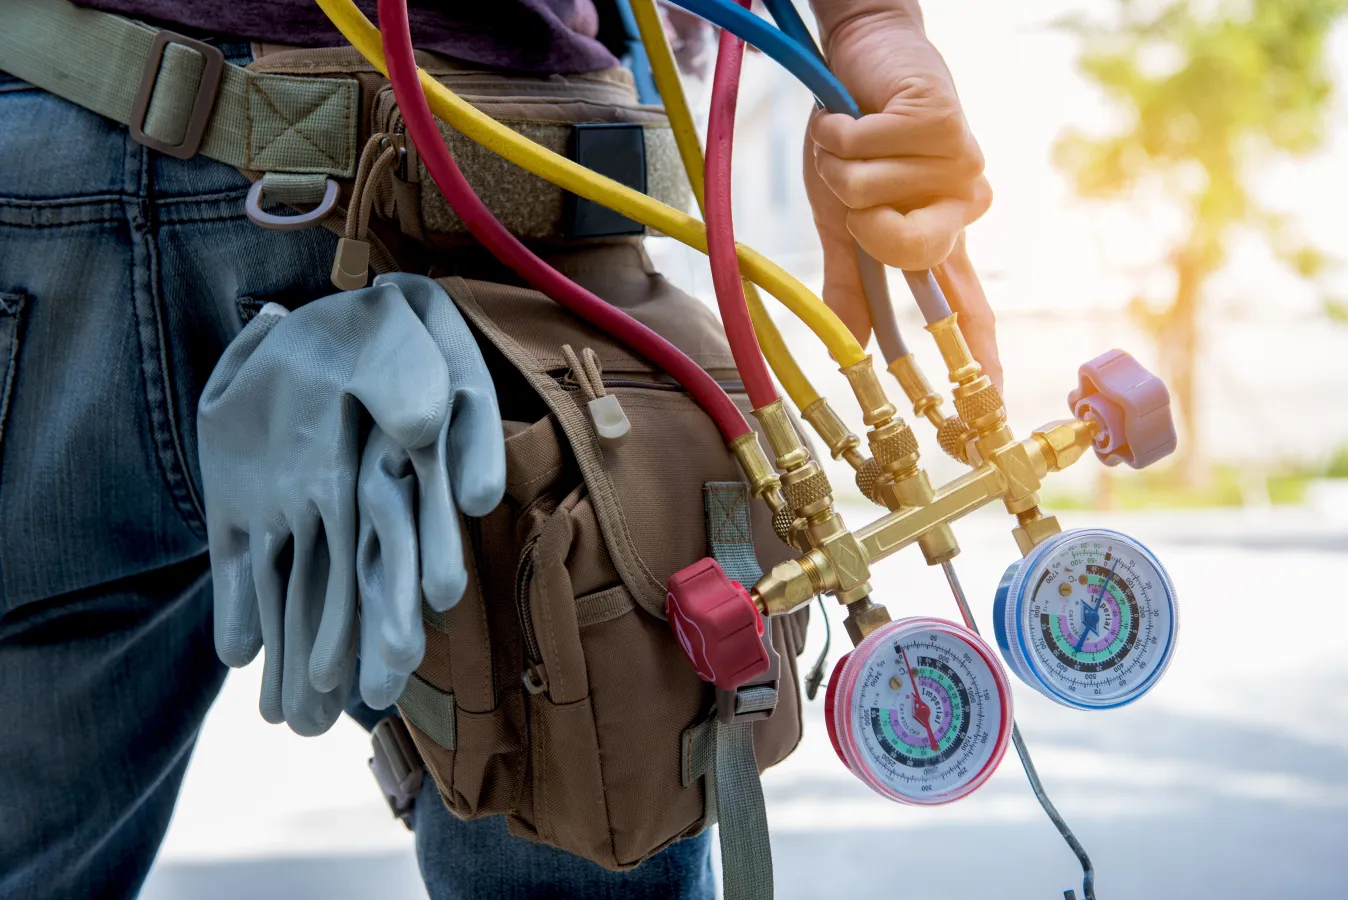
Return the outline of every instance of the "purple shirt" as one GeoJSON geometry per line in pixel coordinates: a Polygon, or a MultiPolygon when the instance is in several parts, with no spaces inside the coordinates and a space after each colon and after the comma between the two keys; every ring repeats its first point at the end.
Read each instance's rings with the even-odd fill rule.
{"type": "MultiPolygon", "coordinates": [[[[471,63],[521,72],[569,74],[597,71],[617,65],[615,57],[596,39],[599,23],[593,0],[409,0],[409,16],[416,47],[471,63]]],[[[298,46],[340,46],[346,42],[312,0],[74,0],[79,5],[164,24],[199,33],[298,46]]],[[[375,21],[375,0],[357,0],[357,5],[375,21]]]]}

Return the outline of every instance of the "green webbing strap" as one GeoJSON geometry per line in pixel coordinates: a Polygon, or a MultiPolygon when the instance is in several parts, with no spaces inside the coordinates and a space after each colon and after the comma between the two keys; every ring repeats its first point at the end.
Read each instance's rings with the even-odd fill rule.
{"type": "MultiPolygon", "coordinates": [[[[684,734],[684,784],[704,775],[708,815],[719,822],[725,900],[771,900],[774,890],[771,852],[764,800],[754,748],[752,720],[726,724],[716,713],[684,734]]],[[[730,578],[747,586],[756,583],[763,575],[754,553],[750,525],[750,495],[744,482],[708,482],[703,489],[709,543],[713,556],[730,578]]],[[[750,685],[735,694],[736,714],[747,714],[774,709],[778,692],[772,685],[750,685]]]]}
{"type": "Polygon", "coordinates": [[[262,178],[263,192],[269,202],[281,203],[294,207],[305,208],[317,205],[324,197],[327,181],[325,176],[317,174],[304,174],[271,172],[264,174],[262,178]]]}
{"type": "MultiPolygon", "coordinates": [[[[309,78],[255,73],[226,63],[199,152],[243,170],[322,174],[342,178],[353,177],[358,153],[359,87],[353,79],[309,78]]],[[[129,124],[155,30],[115,15],[76,7],[63,0],[0,0],[0,69],[34,85],[123,124],[129,124]]],[[[164,51],[143,127],[148,136],[172,145],[182,143],[206,63],[202,53],[181,44],[169,43],[164,51]]]]}
{"type": "Polygon", "coordinates": [[[747,587],[754,586],[763,576],[754,550],[750,520],[750,496],[746,484],[738,482],[709,482],[704,485],[704,502],[709,544],[713,557],[731,579],[747,587]]]}
{"type": "Polygon", "coordinates": [[[404,691],[396,703],[405,719],[441,746],[451,750],[456,749],[456,726],[454,694],[443,691],[413,673],[409,678],[404,691]]]}

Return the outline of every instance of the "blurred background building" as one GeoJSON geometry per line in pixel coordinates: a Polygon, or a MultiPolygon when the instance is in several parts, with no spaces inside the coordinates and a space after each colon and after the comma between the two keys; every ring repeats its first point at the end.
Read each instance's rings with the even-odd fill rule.
{"type": "MultiPolygon", "coordinates": [[[[1157,551],[1177,582],[1184,627],[1169,676],[1139,705],[1099,715],[1064,710],[1017,686],[1017,713],[1050,791],[1096,861],[1101,898],[1348,897],[1348,773],[1348,674],[1342,620],[1348,569],[1348,286],[1348,4],[1340,0],[949,0],[926,4],[927,30],[948,61],[985,156],[997,201],[968,239],[998,319],[1012,424],[1021,431],[1064,415],[1078,364],[1116,345],[1165,372],[1184,408],[1189,452],[1158,473],[1115,472],[1085,461],[1051,486],[1050,502],[1068,527],[1101,523],[1130,531],[1157,551]]],[[[422,897],[409,835],[388,817],[365,766],[366,737],[348,722],[310,741],[263,723],[256,711],[259,666],[232,674],[206,725],[146,898],[422,897]]],[[[1074,861],[1034,802],[1013,756],[976,796],[937,810],[899,808],[867,792],[834,758],[815,702],[800,751],[765,778],[781,897],[1052,898],[1080,882],[1074,861]]],[[[735,203],[738,235],[819,290],[820,255],[798,171],[810,96],[767,59],[748,57],[737,126],[735,203]]],[[[958,528],[965,554],[957,561],[977,614],[987,622],[996,580],[1016,555],[1004,513],[989,510],[958,528]]],[[[942,578],[906,557],[882,564],[875,584],[896,613],[956,616],[942,578]]],[[[813,378],[844,412],[854,404],[819,345],[787,315],[778,318],[813,378]]],[[[672,280],[711,301],[706,260],[664,239],[650,240],[651,254],[672,280]]],[[[913,310],[904,329],[930,373],[940,369],[913,310]]],[[[937,481],[958,473],[933,451],[924,457],[937,481]]],[[[853,496],[846,511],[855,523],[874,515],[853,496]]],[[[846,642],[836,627],[830,667],[846,642]]],[[[817,621],[806,659],[823,643],[817,621]]],[[[901,278],[892,279],[896,301],[908,297],[901,278]]]]}

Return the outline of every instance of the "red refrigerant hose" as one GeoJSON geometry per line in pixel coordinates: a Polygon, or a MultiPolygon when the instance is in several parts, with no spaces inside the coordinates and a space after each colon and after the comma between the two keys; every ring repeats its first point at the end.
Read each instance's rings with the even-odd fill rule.
{"type": "Polygon", "coordinates": [[[722,388],[699,366],[666,339],[558,272],[526,247],[496,219],[473,190],[452,157],[437,128],[419,82],[405,0],[378,0],[379,24],[390,82],[409,134],[431,176],[467,229],[480,243],[537,290],[616,339],[636,350],[683,385],[716,423],[727,444],[750,431],[747,421],[722,388]]]}
{"type": "MultiPolygon", "coordinates": [[[[745,42],[724,28],[721,33],[712,89],[707,137],[705,191],[708,253],[714,288],[733,356],[753,408],[758,409],[778,400],[778,394],[757,341],[744,294],[736,251],[732,203],[732,151],[735,116],[745,42]]],[[[749,0],[737,0],[741,6],[749,7],[749,0]]]]}

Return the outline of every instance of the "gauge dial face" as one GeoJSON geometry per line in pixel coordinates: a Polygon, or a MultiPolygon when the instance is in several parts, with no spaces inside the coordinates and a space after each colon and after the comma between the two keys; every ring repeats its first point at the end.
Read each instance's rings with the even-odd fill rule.
{"type": "Polygon", "coordinates": [[[825,711],[831,737],[842,761],[867,785],[884,796],[906,803],[933,804],[948,802],[968,794],[990,777],[1006,751],[1012,717],[1009,683],[992,650],[977,636],[952,622],[922,618],[890,623],[872,634],[839,663],[830,682],[825,711]]]}
{"type": "Polygon", "coordinates": [[[1030,685],[1060,703],[1080,708],[1110,708],[1134,701],[1154,685],[1170,662],[1178,623],[1174,587],[1162,566],[1142,544],[1122,534],[1106,529],[1082,529],[1064,533],[1046,542],[1009,570],[999,589],[994,613],[999,643],[1011,669],[1030,685]]]}

